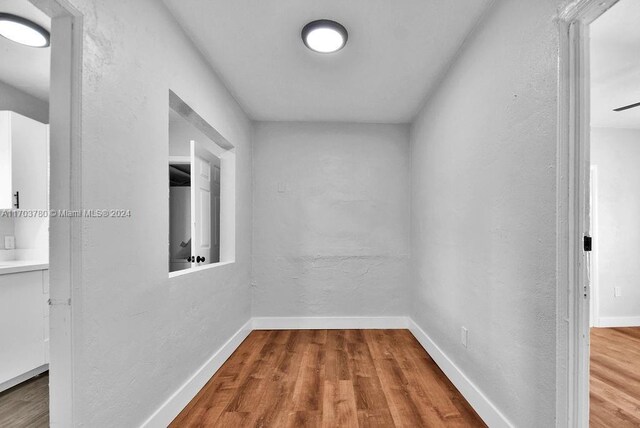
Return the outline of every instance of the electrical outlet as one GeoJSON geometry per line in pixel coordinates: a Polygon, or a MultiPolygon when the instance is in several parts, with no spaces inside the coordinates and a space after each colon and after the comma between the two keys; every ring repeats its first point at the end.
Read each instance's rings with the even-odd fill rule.
{"type": "Polygon", "coordinates": [[[280,193],[284,193],[288,190],[288,186],[286,182],[278,182],[278,192],[280,193]]]}
{"type": "Polygon", "coordinates": [[[6,250],[10,250],[15,249],[15,237],[10,235],[6,235],[4,239],[4,246],[6,250]]]}
{"type": "Polygon", "coordinates": [[[461,326],[461,341],[462,345],[466,348],[468,347],[468,332],[467,328],[463,326],[462,328],[461,326]]]}
{"type": "Polygon", "coordinates": [[[622,295],[621,291],[621,287],[617,286],[619,287],[614,287],[614,297],[621,297],[622,295]]]}

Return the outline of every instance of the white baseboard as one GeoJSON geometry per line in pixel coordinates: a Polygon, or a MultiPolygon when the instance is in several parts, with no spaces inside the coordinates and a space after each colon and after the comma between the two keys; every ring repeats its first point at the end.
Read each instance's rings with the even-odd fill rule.
{"type": "Polygon", "coordinates": [[[405,329],[409,327],[409,318],[402,316],[392,316],[388,317],[253,317],[252,329],[257,330],[279,330],[302,329],[405,329]]]}
{"type": "Polygon", "coordinates": [[[599,317],[596,327],[636,327],[640,326],[640,316],[634,316],[630,317],[599,317]]]}
{"type": "Polygon", "coordinates": [[[175,392],[141,425],[143,428],[167,427],[173,420],[187,405],[197,394],[238,347],[251,331],[251,318],[221,347],[175,392]]]}
{"type": "Polygon", "coordinates": [[[422,329],[409,317],[398,316],[396,317],[254,317],[244,325],[201,367],[148,418],[141,426],[145,428],[166,427],[190,402],[249,334],[253,330],[316,329],[409,329],[423,347],[488,426],[493,427],[512,427],[511,423],[444,353],[422,329]]]}
{"type": "Polygon", "coordinates": [[[418,341],[454,385],[469,403],[488,426],[493,428],[514,426],[508,420],[497,408],[467,376],[447,356],[438,346],[411,318],[409,329],[418,341]]]}
{"type": "Polygon", "coordinates": [[[0,392],[4,391],[11,388],[36,376],[48,370],[50,365],[46,364],[40,366],[14,378],[4,382],[0,384],[0,392]]]}

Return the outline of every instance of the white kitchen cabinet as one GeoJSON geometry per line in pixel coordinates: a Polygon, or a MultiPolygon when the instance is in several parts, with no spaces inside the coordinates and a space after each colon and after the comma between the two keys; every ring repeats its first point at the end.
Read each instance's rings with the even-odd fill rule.
{"type": "Polygon", "coordinates": [[[46,210],[48,206],[48,160],[49,126],[11,111],[0,111],[0,209],[37,209],[46,210]]]}
{"type": "Polygon", "coordinates": [[[7,389],[24,380],[47,369],[48,359],[48,270],[35,270],[31,271],[0,275],[0,391],[7,389]]]}
{"type": "Polygon", "coordinates": [[[43,275],[42,290],[42,302],[44,310],[43,309],[44,326],[43,324],[44,345],[45,363],[48,364],[50,360],[49,354],[50,350],[50,340],[49,307],[49,272],[50,271],[46,270],[41,271],[43,275]]]}

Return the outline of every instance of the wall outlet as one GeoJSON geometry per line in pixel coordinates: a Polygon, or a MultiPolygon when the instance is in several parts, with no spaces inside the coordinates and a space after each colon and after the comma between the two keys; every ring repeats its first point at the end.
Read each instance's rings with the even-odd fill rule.
{"type": "Polygon", "coordinates": [[[614,297],[621,297],[622,295],[621,291],[621,287],[617,286],[619,287],[614,287],[614,297]]]}
{"type": "Polygon", "coordinates": [[[6,250],[11,250],[15,249],[15,237],[10,235],[4,237],[4,246],[6,250]]]}
{"type": "Polygon", "coordinates": [[[280,193],[284,193],[288,191],[288,184],[285,182],[278,182],[278,192],[280,193]]]}
{"type": "Polygon", "coordinates": [[[461,326],[461,342],[464,347],[467,348],[468,344],[468,332],[467,328],[463,326],[462,328],[461,326]]]}

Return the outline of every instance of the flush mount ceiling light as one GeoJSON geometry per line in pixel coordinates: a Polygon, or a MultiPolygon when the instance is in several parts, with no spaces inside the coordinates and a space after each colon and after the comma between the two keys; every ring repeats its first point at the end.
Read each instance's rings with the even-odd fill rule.
{"type": "Polygon", "coordinates": [[[21,44],[32,47],[48,47],[50,42],[50,36],[49,32],[39,25],[27,19],[14,15],[6,13],[0,13],[0,35],[8,39],[21,44]]]}
{"type": "Polygon", "coordinates": [[[347,42],[348,34],[346,28],[340,24],[331,20],[324,19],[311,22],[304,26],[301,35],[305,45],[310,49],[319,53],[330,53],[335,52],[343,48],[347,42]]]}

